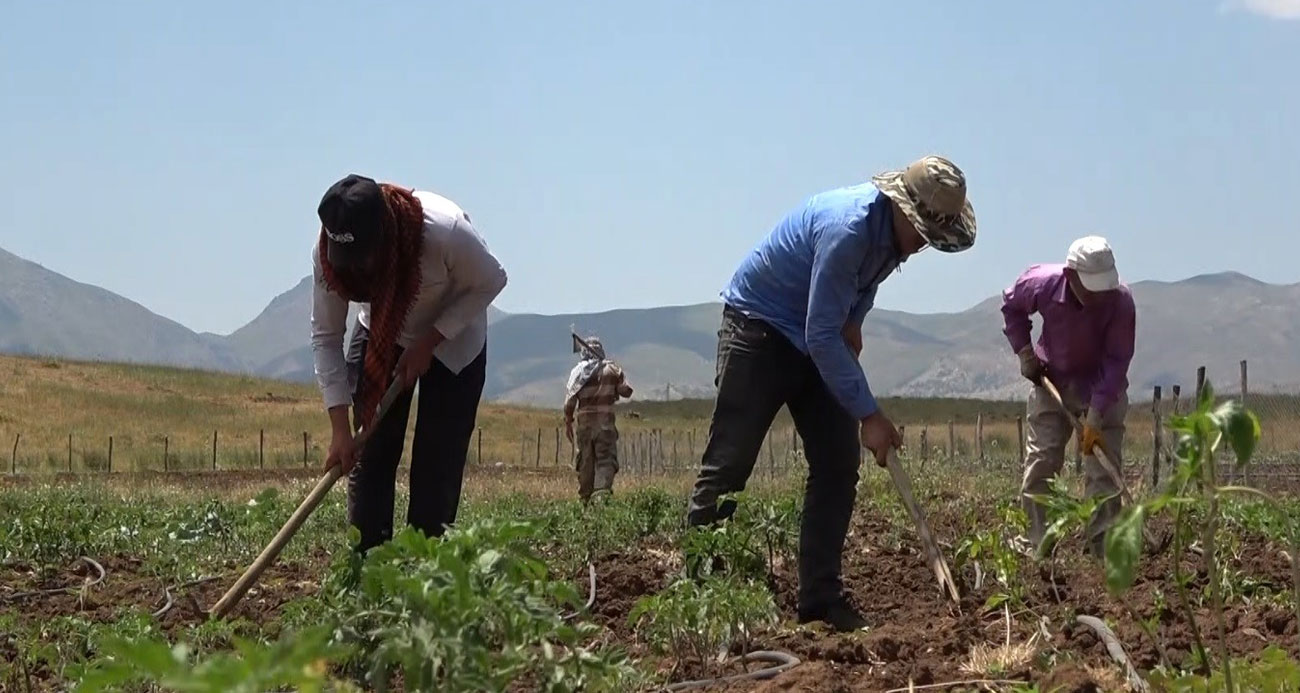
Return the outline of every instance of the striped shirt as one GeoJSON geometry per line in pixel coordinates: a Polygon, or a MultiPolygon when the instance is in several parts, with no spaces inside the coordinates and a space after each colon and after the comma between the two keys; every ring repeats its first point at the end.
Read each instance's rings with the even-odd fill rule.
{"type": "Polygon", "coordinates": [[[580,427],[591,428],[613,428],[615,424],[614,406],[620,397],[628,397],[631,393],[622,369],[612,363],[606,363],[597,374],[579,389],[566,415],[571,416],[575,413],[572,409],[576,408],[576,422],[580,427]]]}

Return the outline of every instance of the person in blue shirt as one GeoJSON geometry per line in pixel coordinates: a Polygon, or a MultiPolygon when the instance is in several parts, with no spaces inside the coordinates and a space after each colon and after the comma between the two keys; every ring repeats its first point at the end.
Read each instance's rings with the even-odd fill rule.
{"type": "Polygon", "coordinates": [[[841,555],[855,497],[861,443],[883,467],[889,450],[902,444],[896,428],[879,408],[858,359],[862,349],[862,321],[872,306],[880,283],[910,256],[929,246],[950,254],[973,246],[976,225],[962,171],[944,157],[926,156],[902,170],[876,175],[871,182],[819,193],[788,213],[740,265],[721,295],[724,301],[716,370],[717,397],[701,469],[690,500],[688,523],[698,527],[730,517],[736,507],[733,501],[717,502],[720,495],[742,490],[752,472],[761,444],[779,409],[787,405],[804,445],[809,467],[800,536],[798,614],[800,623],[822,621],[843,632],[868,625],[844,596],[841,577],[841,555]]]}

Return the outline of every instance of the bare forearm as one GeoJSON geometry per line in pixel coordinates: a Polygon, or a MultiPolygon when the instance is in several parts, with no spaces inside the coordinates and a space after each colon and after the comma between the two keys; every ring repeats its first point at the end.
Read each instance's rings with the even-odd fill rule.
{"type": "Polygon", "coordinates": [[[348,408],[346,405],[332,407],[327,411],[330,419],[332,432],[336,435],[351,435],[351,426],[348,408]]]}

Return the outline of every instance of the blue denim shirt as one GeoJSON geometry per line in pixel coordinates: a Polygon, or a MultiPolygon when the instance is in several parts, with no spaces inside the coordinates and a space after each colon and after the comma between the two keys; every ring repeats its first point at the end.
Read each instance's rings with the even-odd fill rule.
{"type": "Polygon", "coordinates": [[[892,206],[888,198],[869,183],[819,193],[786,215],[742,263],[720,295],[725,302],[748,316],[765,321],[781,332],[796,348],[810,356],[834,397],[856,420],[870,416],[878,407],[863,370],[841,333],[847,323],[859,327],[873,305],[879,284],[897,268],[901,258],[892,234],[892,206]]]}

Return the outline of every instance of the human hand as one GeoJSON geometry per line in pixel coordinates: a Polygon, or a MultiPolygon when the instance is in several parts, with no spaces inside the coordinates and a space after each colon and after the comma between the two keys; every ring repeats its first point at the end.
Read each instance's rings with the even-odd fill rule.
{"type": "Polygon", "coordinates": [[[1045,366],[1034,350],[1033,345],[1027,346],[1018,353],[1018,357],[1020,361],[1021,375],[1036,385],[1041,385],[1042,378],[1045,368],[1045,366]]]}
{"type": "Polygon", "coordinates": [[[850,323],[845,325],[842,331],[842,335],[847,345],[853,353],[855,357],[859,357],[863,349],[863,339],[860,325],[855,325],[850,323]]]}
{"type": "Polygon", "coordinates": [[[1083,432],[1080,440],[1081,448],[1084,454],[1093,454],[1095,449],[1102,444],[1102,415],[1096,408],[1090,408],[1085,419],[1083,432]]]}
{"type": "Polygon", "coordinates": [[[327,471],[336,465],[340,467],[341,474],[345,475],[349,473],[356,464],[358,451],[354,437],[346,431],[334,431],[325,464],[325,470],[327,471]]]}
{"type": "Polygon", "coordinates": [[[436,340],[430,339],[421,339],[409,348],[405,349],[399,358],[395,370],[396,376],[403,384],[406,389],[412,388],[431,367],[436,340]]]}
{"type": "Polygon", "coordinates": [[[874,454],[878,466],[883,467],[887,466],[888,455],[891,449],[900,447],[903,440],[892,422],[879,410],[861,421],[860,438],[862,445],[874,454]]]}
{"type": "Polygon", "coordinates": [[[567,439],[571,444],[574,443],[574,423],[572,419],[567,419],[565,422],[565,434],[567,439]]]}

